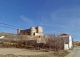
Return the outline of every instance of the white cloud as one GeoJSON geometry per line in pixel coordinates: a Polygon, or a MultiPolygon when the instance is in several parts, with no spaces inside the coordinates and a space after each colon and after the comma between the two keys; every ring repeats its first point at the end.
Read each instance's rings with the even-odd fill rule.
{"type": "Polygon", "coordinates": [[[60,25],[55,25],[47,23],[41,23],[41,25],[46,26],[56,27],[67,28],[66,26],[60,25]]]}
{"type": "Polygon", "coordinates": [[[34,24],[33,20],[29,19],[23,15],[19,17],[28,24],[34,24]]]}
{"type": "MultiPolygon", "coordinates": [[[[50,15],[49,17],[44,15],[42,17],[44,18],[41,18],[41,26],[42,24],[45,28],[45,26],[58,28],[60,29],[57,31],[60,31],[72,34],[74,32],[75,34],[75,30],[78,35],[79,33],[80,35],[80,32],[77,32],[78,31],[80,30],[80,8],[79,8],[73,7],[75,8],[63,8],[59,9],[54,12],[51,13],[51,17],[50,15]]],[[[58,30],[56,29],[55,29],[56,31],[58,30]]]]}
{"type": "Polygon", "coordinates": [[[63,19],[68,18],[75,18],[80,17],[80,8],[79,8],[73,7],[75,8],[61,8],[52,13],[51,14],[52,19],[57,19],[55,18],[61,19],[65,18],[63,19]]]}

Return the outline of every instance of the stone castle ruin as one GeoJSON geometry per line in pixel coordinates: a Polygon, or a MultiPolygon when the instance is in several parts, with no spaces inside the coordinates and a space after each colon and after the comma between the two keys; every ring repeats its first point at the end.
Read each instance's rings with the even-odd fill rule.
{"type": "Polygon", "coordinates": [[[17,29],[17,34],[20,35],[25,35],[38,36],[43,35],[43,28],[41,26],[37,26],[35,29],[35,27],[31,27],[30,29],[23,30],[17,29]]]}

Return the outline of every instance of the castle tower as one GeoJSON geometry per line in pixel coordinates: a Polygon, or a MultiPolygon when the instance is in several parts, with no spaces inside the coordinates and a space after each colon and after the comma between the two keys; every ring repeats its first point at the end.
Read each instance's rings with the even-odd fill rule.
{"type": "Polygon", "coordinates": [[[30,32],[31,30],[31,34],[33,37],[34,33],[36,33],[36,31],[35,27],[31,27],[30,32]]]}
{"type": "Polygon", "coordinates": [[[43,28],[40,26],[37,27],[37,32],[40,33],[42,33],[43,32],[43,28]]]}
{"type": "Polygon", "coordinates": [[[19,36],[20,32],[20,29],[17,29],[17,33],[19,36]]]}

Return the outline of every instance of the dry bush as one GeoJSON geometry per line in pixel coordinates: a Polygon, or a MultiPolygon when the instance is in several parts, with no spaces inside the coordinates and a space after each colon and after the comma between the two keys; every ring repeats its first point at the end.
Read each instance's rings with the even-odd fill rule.
{"type": "Polygon", "coordinates": [[[46,40],[45,48],[48,48],[45,50],[50,51],[54,51],[56,53],[54,54],[59,54],[59,51],[64,49],[64,43],[63,39],[59,38],[57,38],[55,34],[53,35],[54,34],[49,34],[46,40]]]}
{"type": "Polygon", "coordinates": [[[6,43],[8,42],[4,43],[3,42],[3,47],[7,47],[6,48],[10,47],[10,43],[6,43]]]}

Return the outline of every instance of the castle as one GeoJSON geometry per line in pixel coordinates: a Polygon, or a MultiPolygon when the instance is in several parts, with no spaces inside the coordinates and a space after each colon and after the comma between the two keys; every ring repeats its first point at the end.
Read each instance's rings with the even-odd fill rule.
{"type": "Polygon", "coordinates": [[[29,29],[23,30],[17,29],[17,34],[20,35],[25,35],[38,36],[43,35],[43,28],[40,26],[36,26],[38,27],[32,27],[29,29]]]}

